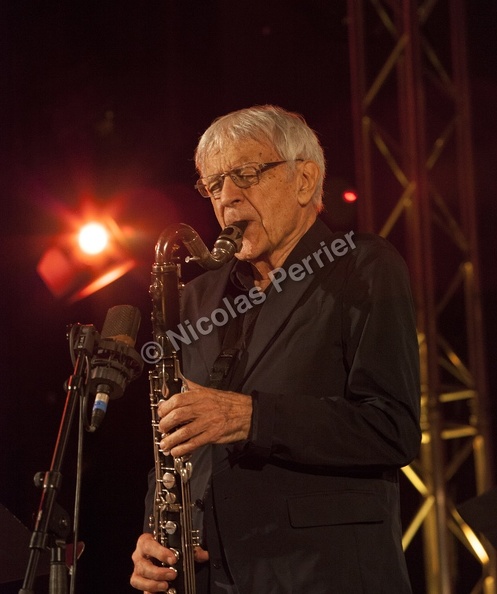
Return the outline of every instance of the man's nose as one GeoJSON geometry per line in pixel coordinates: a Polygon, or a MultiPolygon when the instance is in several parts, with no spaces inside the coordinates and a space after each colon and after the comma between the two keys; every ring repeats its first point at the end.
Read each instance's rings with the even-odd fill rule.
{"type": "Polygon", "coordinates": [[[243,198],[242,190],[235,184],[228,174],[224,179],[224,183],[218,198],[220,205],[224,207],[233,205],[233,204],[242,200],[243,198]]]}

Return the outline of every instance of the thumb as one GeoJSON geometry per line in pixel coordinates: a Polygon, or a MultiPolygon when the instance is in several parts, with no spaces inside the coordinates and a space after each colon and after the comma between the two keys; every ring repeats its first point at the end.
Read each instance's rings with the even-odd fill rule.
{"type": "Polygon", "coordinates": [[[202,563],[208,561],[209,559],[209,553],[199,546],[194,548],[194,555],[195,561],[202,563]]]}

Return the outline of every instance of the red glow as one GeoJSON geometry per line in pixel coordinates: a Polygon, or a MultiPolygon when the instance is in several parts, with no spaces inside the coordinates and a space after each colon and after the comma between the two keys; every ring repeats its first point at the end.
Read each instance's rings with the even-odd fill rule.
{"type": "Polygon", "coordinates": [[[73,302],[88,296],[122,276],[136,266],[136,261],[129,256],[127,247],[128,241],[127,235],[136,232],[132,229],[125,234],[110,214],[115,208],[116,202],[99,209],[95,203],[85,199],[81,205],[80,211],[70,211],[66,206],[59,209],[59,217],[66,229],[53,238],[53,244],[42,256],[38,264],[37,270],[47,286],[56,297],[65,298],[73,302]],[[96,246],[97,240],[101,240],[100,246],[96,246]],[[101,234],[96,238],[96,230],[101,234]]]}
{"type": "Polygon", "coordinates": [[[352,203],[356,201],[358,198],[358,196],[356,192],[352,190],[346,190],[342,193],[342,197],[344,201],[348,203],[352,203]]]}
{"type": "Polygon", "coordinates": [[[136,263],[132,258],[104,272],[101,276],[89,283],[70,297],[69,301],[72,302],[82,299],[90,295],[118,279],[136,266],[136,263]]]}

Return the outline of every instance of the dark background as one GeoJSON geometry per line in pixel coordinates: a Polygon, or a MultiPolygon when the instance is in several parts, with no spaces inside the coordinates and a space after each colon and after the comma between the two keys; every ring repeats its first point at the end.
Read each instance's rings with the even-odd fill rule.
{"type": "MultiPolygon", "coordinates": [[[[327,155],[330,179],[354,180],[345,1],[314,0],[116,2],[94,1],[57,2],[10,0],[0,7],[0,144],[2,159],[0,166],[2,323],[0,414],[0,502],[30,528],[40,495],[31,482],[35,472],[49,468],[65,397],[63,383],[73,371],[65,336],[67,323],[92,323],[100,330],[108,308],[125,302],[138,306],[143,314],[138,346],[151,339],[149,285],[154,245],[161,231],[173,221],[192,224],[210,247],[218,229],[208,203],[192,189],[195,178],[192,156],[198,137],[216,116],[251,104],[275,103],[304,114],[309,124],[318,131],[327,155]],[[70,305],[53,297],[35,271],[39,257],[89,201],[113,215],[122,227],[133,229],[130,248],[140,264],[120,280],[88,298],[70,305]]],[[[81,529],[86,548],[78,570],[80,593],[127,592],[135,539],[141,530],[147,470],[152,465],[152,445],[146,373],[129,387],[122,399],[112,402],[100,432],[85,435],[81,529]]],[[[468,43],[473,112],[473,124],[487,358],[492,400],[496,385],[496,287],[495,254],[497,133],[497,2],[474,0],[468,3],[468,43]]],[[[73,433],[63,471],[64,481],[58,501],[71,513],[75,468],[75,437],[73,433]]],[[[331,221],[336,213],[335,227],[354,228],[354,212],[333,201],[333,187],[328,184],[326,200],[331,221]]],[[[407,556],[416,593],[423,591],[423,567],[415,546],[407,556]]],[[[0,592],[17,592],[20,583],[0,586],[0,592]]],[[[47,579],[39,580],[37,592],[44,592],[47,579]]],[[[461,576],[460,592],[470,591],[461,576]]],[[[10,536],[3,531],[1,547],[10,536]]]]}

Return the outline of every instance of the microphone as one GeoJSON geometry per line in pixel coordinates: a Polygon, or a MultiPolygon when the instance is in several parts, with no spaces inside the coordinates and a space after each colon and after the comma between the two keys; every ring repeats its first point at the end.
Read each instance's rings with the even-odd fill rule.
{"type": "Polygon", "coordinates": [[[90,381],[89,386],[90,392],[96,394],[93,406],[91,421],[89,432],[95,432],[102,422],[106,412],[109,400],[121,398],[129,382],[136,378],[141,374],[143,367],[143,360],[134,348],[141,319],[140,311],[135,307],[128,305],[121,305],[110,308],[107,313],[96,352],[90,363],[90,381]]]}

